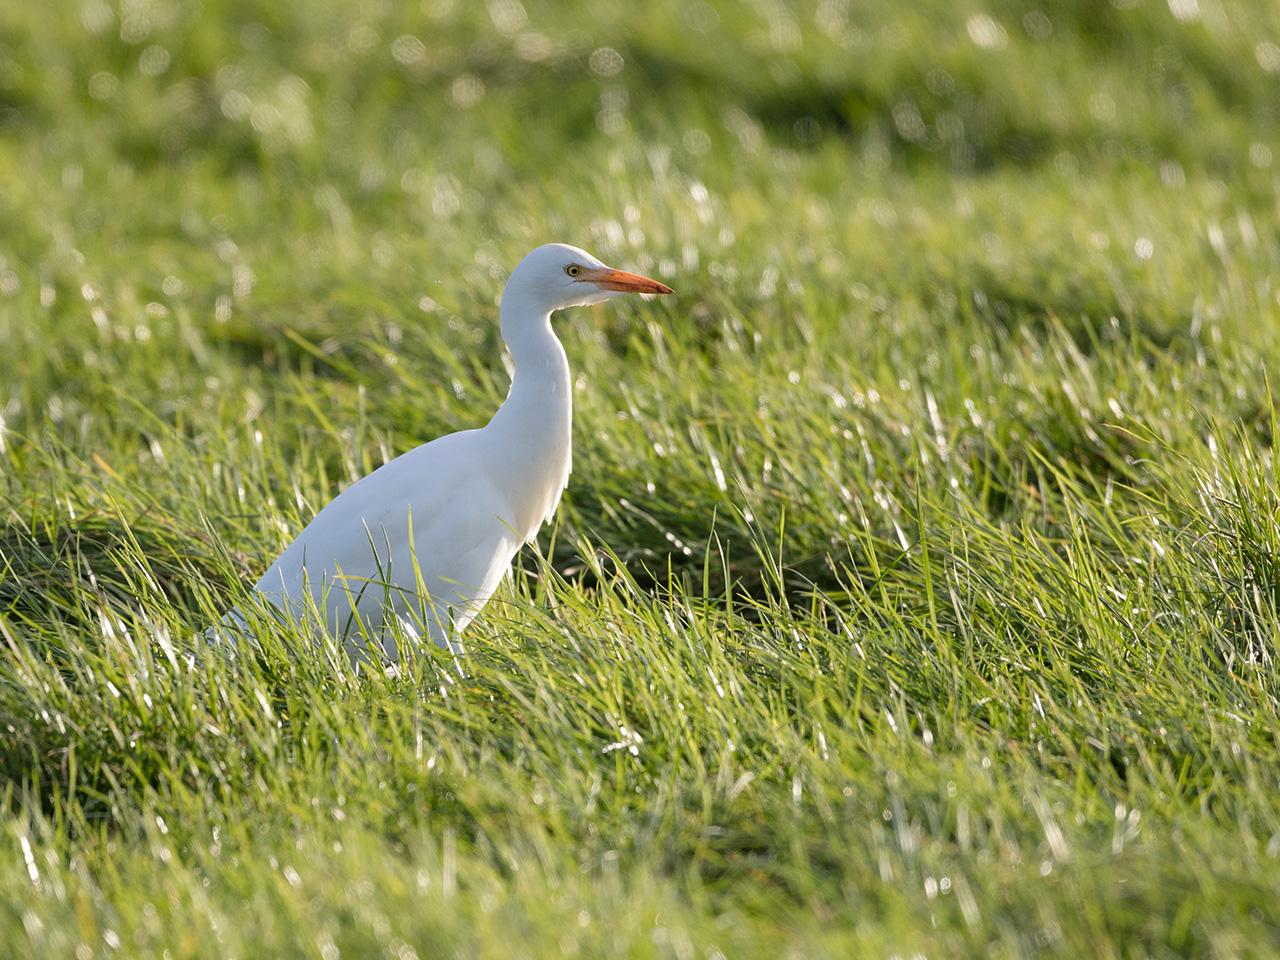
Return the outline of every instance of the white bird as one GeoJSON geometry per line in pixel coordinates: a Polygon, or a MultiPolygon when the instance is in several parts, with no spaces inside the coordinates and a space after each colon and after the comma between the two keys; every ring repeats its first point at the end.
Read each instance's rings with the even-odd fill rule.
{"type": "MultiPolygon", "coordinates": [[[[405,453],[353,484],[325,506],[256,583],[254,590],[274,608],[296,619],[319,613],[328,634],[342,640],[354,656],[373,638],[388,659],[399,659],[394,633],[426,636],[439,645],[460,651],[457,638],[495,591],[517,552],[553,516],[570,475],[572,394],[567,356],[551,325],[551,313],[564,308],[601,302],[626,293],[669,294],[674,291],[654,279],[610,268],[585,251],[565,244],[546,244],[526,255],[509,277],[500,304],[501,334],[515,365],[508,398],[484,427],[445,435],[405,453]]],[[[224,619],[224,626],[244,623],[243,614],[235,610],[224,619]]]]}

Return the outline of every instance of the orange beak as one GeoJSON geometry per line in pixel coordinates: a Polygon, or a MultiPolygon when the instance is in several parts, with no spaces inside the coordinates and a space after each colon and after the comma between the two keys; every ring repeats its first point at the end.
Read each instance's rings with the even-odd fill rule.
{"type": "Polygon", "coordinates": [[[610,268],[582,269],[579,279],[593,282],[604,289],[623,292],[664,295],[675,293],[672,289],[661,282],[636,274],[610,268]]]}

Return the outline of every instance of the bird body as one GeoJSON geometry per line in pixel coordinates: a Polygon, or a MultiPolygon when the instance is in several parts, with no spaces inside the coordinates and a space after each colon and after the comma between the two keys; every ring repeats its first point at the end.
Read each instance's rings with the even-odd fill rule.
{"type": "Polygon", "coordinates": [[[345,640],[354,653],[376,636],[386,657],[398,657],[391,621],[399,622],[401,633],[426,636],[438,644],[458,649],[457,637],[499,586],[517,551],[552,517],[568,481],[571,465],[572,386],[567,356],[551,325],[552,312],[565,307],[598,302],[626,292],[671,293],[657,281],[609,268],[585,251],[557,243],[535,249],[514,270],[505,289],[500,310],[502,335],[515,365],[508,398],[484,427],[443,436],[403,454],[347,488],[323,508],[253,588],[274,607],[300,620],[313,609],[322,615],[326,632],[345,640]]]}

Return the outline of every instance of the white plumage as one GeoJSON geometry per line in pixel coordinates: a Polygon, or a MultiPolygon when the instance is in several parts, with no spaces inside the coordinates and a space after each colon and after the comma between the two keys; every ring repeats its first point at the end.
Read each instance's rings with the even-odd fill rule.
{"type": "MultiPolygon", "coordinates": [[[[553,514],[568,480],[571,464],[571,379],[566,355],[551,326],[551,313],[563,308],[600,302],[627,292],[662,294],[673,292],[658,281],[609,268],[585,251],[561,243],[537,247],[519,263],[509,278],[500,304],[501,332],[516,367],[508,397],[486,426],[441,437],[406,453],[361,479],[327,504],[259,580],[254,589],[275,608],[303,621],[314,608],[324,619],[326,631],[358,652],[367,636],[378,639],[385,656],[398,657],[390,621],[398,621],[403,633],[425,635],[438,644],[458,649],[456,639],[497,588],[517,552],[553,514]]],[[[242,622],[244,616],[233,610],[223,624],[242,622]]]]}

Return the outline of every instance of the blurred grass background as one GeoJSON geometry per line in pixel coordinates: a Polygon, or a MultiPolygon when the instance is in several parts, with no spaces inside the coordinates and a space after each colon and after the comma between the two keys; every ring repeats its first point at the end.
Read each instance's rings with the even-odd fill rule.
{"type": "Polygon", "coordinates": [[[0,6],[0,780],[0,942],[12,956],[939,956],[1262,956],[1280,952],[1279,506],[1270,374],[1280,356],[1280,6],[1261,0],[583,3],[338,0],[88,0],[0,6]],[[212,661],[193,638],[340,487],[419,441],[483,422],[505,393],[495,302],[509,266],[545,240],[563,240],[673,284],[678,299],[576,311],[558,320],[577,380],[574,475],[557,524],[475,626],[464,670],[428,650],[395,680],[286,652],[287,636],[245,661],[212,661]]]}

